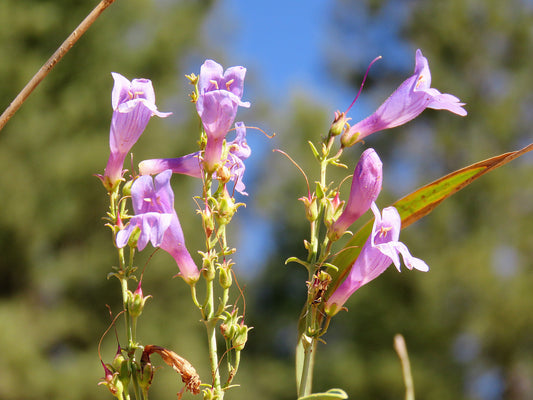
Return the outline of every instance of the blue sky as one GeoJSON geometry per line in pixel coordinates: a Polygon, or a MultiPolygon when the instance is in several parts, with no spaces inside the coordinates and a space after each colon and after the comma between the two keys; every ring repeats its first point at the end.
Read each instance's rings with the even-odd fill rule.
{"type": "MultiPolygon", "coordinates": [[[[369,16],[363,4],[351,15],[345,16],[351,29],[342,36],[333,28],[333,7],[337,2],[330,0],[279,0],[261,1],[239,0],[221,0],[216,2],[205,27],[207,46],[218,50],[230,64],[245,65],[248,69],[248,85],[253,89],[259,87],[261,96],[267,96],[273,103],[284,104],[288,99],[288,94],[295,90],[299,90],[318,100],[333,112],[338,109],[344,110],[351,102],[355,95],[354,90],[333,77],[327,67],[329,59],[338,55],[340,61],[338,67],[342,70],[344,63],[348,69],[355,65],[363,71],[373,58],[381,54],[384,58],[380,63],[388,68],[410,71],[413,67],[414,48],[399,38],[401,23],[409,11],[409,7],[401,2],[391,2],[375,15],[369,16]]],[[[365,99],[361,97],[361,103],[354,113],[372,112],[365,103],[365,99]]]]}
{"type": "MultiPolygon", "coordinates": [[[[248,77],[259,86],[262,96],[266,95],[274,103],[284,103],[288,99],[287,94],[294,90],[304,90],[314,97],[324,99],[326,103],[345,103],[352,94],[351,90],[345,89],[334,83],[325,70],[323,50],[327,42],[328,18],[328,1],[324,0],[289,1],[275,0],[267,1],[222,0],[217,3],[207,24],[208,42],[210,46],[220,46],[226,58],[236,64],[245,65],[248,69],[248,77]]],[[[347,107],[340,104],[336,108],[347,107]]]]}

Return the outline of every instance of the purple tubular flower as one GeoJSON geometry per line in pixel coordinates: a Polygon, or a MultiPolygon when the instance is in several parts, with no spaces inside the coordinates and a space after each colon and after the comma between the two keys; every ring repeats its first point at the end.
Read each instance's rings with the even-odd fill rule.
{"type": "Polygon", "coordinates": [[[340,311],[348,298],[360,287],[381,275],[393,262],[396,267],[400,272],[400,253],[408,269],[415,269],[426,272],[430,269],[423,260],[413,257],[406,246],[398,241],[401,228],[401,219],[397,210],[393,207],[384,208],[382,217],[376,205],[373,202],[371,208],[375,216],[375,219],[371,235],[364,245],[358,257],[352,266],[346,278],[327,300],[325,307],[326,313],[333,315],[340,311]]]}
{"type": "Polygon", "coordinates": [[[197,281],[200,273],[186,247],[183,232],[177,215],[174,209],[174,194],[170,185],[171,171],[167,170],[158,175],[153,179],[149,176],[140,176],[133,184],[131,190],[133,207],[135,214],[124,229],[118,232],[116,236],[116,243],[119,248],[126,246],[132,233],[138,229],[140,233],[137,243],[138,250],[143,250],[149,241],[155,247],[159,247],[166,251],[174,257],[183,279],[190,284],[197,281]]]}
{"type": "MultiPolygon", "coordinates": [[[[245,169],[244,160],[248,158],[251,154],[251,150],[246,141],[246,128],[243,122],[238,122],[235,124],[236,136],[234,140],[226,144],[228,151],[228,155],[224,165],[229,169],[231,175],[230,179],[235,182],[235,190],[244,195],[248,195],[245,191],[245,186],[242,180],[245,169]]],[[[200,156],[200,152],[195,152],[179,158],[155,159],[145,160],[139,163],[139,173],[142,175],[149,175],[157,174],[165,170],[170,169],[174,173],[183,174],[198,178],[202,178],[202,166],[200,156]]],[[[216,171],[214,176],[216,177],[216,171]]]]}
{"type": "Polygon", "coordinates": [[[141,161],[139,164],[139,171],[140,175],[152,175],[160,173],[168,169],[172,170],[173,173],[177,173],[187,175],[198,178],[202,178],[202,169],[200,157],[200,152],[196,152],[178,158],[156,159],[152,159],[141,161]]]}
{"type": "Polygon", "coordinates": [[[221,158],[223,141],[235,119],[238,107],[249,107],[250,103],[241,101],[246,71],[245,67],[231,67],[224,72],[222,66],[212,60],[206,60],[201,68],[198,83],[198,99],[196,103],[196,107],[207,135],[207,141],[204,159],[205,168],[209,172],[214,172],[221,158]]]}
{"type": "Polygon", "coordinates": [[[328,232],[328,237],[333,241],[338,240],[351,225],[363,214],[368,210],[373,202],[377,199],[382,187],[382,162],[374,149],[370,148],[364,151],[354,171],[349,199],[342,213],[337,220],[333,223],[328,232]]]}
{"type": "Polygon", "coordinates": [[[123,164],[127,154],[139,138],[146,127],[151,116],[166,117],[172,113],[159,112],[155,104],[155,95],[151,81],[147,79],[135,79],[130,82],[123,76],[117,73],[112,73],[114,81],[114,86],[112,92],[112,103],[113,113],[110,131],[110,156],[102,180],[106,188],[111,191],[122,177],[123,164]]]}
{"type": "Polygon", "coordinates": [[[431,76],[427,60],[419,48],[416,52],[416,60],[414,74],[402,83],[394,93],[370,116],[351,127],[343,136],[341,140],[345,147],[351,146],[358,141],[375,132],[404,124],[415,118],[427,108],[449,111],[464,117],[467,113],[459,99],[451,94],[442,94],[436,89],[430,88],[431,76]]]}

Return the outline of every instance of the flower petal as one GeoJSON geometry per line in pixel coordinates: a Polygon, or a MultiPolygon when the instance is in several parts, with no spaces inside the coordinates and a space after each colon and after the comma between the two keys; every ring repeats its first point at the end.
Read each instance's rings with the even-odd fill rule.
{"type": "Polygon", "coordinates": [[[198,178],[202,178],[202,169],[200,157],[200,152],[196,152],[178,158],[156,159],[145,160],[139,163],[139,173],[142,175],[153,175],[158,174],[168,169],[172,170],[172,173],[175,173],[187,175],[198,178]]]}

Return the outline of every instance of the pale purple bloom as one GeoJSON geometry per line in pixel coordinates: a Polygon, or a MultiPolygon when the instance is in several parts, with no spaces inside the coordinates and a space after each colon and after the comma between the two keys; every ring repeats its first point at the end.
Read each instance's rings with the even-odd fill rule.
{"type": "Polygon", "coordinates": [[[249,106],[249,103],[240,101],[243,94],[244,80],[246,72],[246,68],[239,66],[229,68],[224,72],[223,67],[214,61],[207,59],[201,67],[198,83],[198,89],[200,94],[211,91],[222,90],[228,91],[234,94],[238,99],[239,104],[243,106],[249,106]]]}
{"type": "MultiPolygon", "coordinates": [[[[235,181],[235,190],[244,195],[247,195],[243,181],[243,176],[245,169],[244,160],[250,156],[251,150],[246,141],[246,128],[243,122],[238,122],[235,124],[236,136],[233,141],[226,143],[228,154],[225,163],[231,174],[230,180],[235,181]]],[[[179,158],[155,159],[145,160],[139,163],[139,172],[141,175],[156,174],[168,169],[175,173],[183,174],[198,178],[202,178],[202,165],[200,152],[195,152],[179,158]]],[[[216,179],[216,171],[214,176],[216,179]]]]}
{"type": "Polygon", "coordinates": [[[338,240],[346,230],[362,215],[368,210],[373,202],[377,199],[382,187],[382,162],[374,149],[370,148],[363,152],[353,174],[352,182],[349,199],[342,213],[339,217],[332,225],[328,231],[328,237],[332,240],[338,240]]]}
{"type": "Polygon", "coordinates": [[[196,152],[177,158],[155,159],[142,160],[139,164],[139,175],[152,175],[157,174],[168,169],[172,170],[173,173],[177,173],[187,175],[198,178],[202,178],[201,152],[196,152]]]}
{"type": "Polygon", "coordinates": [[[151,81],[147,79],[133,79],[131,82],[123,76],[113,72],[114,86],[112,92],[112,103],[113,113],[110,130],[110,156],[102,180],[107,189],[111,190],[122,177],[122,171],[125,158],[127,154],[142,134],[148,123],[151,116],[166,117],[172,113],[159,112],[155,104],[155,95],[151,81]]]}
{"type": "Polygon", "coordinates": [[[345,279],[327,300],[325,308],[330,315],[336,314],[342,307],[348,298],[359,288],[379,276],[393,263],[400,272],[400,255],[401,254],[404,262],[408,269],[415,269],[426,272],[430,269],[423,260],[413,257],[404,243],[398,241],[401,228],[401,219],[397,210],[393,207],[384,208],[381,216],[379,210],[373,202],[371,208],[374,214],[375,219],[371,235],[367,240],[345,279]]]}
{"type": "Polygon", "coordinates": [[[239,106],[249,107],[250,103],[241,101],[243,90],[246,69],[240,66],[228,68],[224,73],[222,66],[212,60],[206,60],[201,68],[198,83],[198,99],[196,103],[196,107],[207,135],[207,141],[204,158],[205,167],[208,172],[214,172],[221,158],[223,141],[234,121],[239,106]]]}
{"type": "Polygon", "coordinates": [[[375,132],[404,124],[418,116],[424,109],[429,108],[440,110],[446,110],[464,117],[467,113],[459,99],[451,94],[442,94],[437,89],[431,88],[431,76],[427,60],[419,48],[416,52],[416,60],[414,74],[402,83],[394,93],[371,115],[353,126],[343,134],[342,142],[345,146],[349,146],[375,132]]]}
{"type": "Polygon", "coordinates": [[[126,246],[131,235],[138,228],[140,232],[137,243],[138,250],[143,250],[149,241],[155,247],[159,247],[173,256],[178,266],[182,277],[188,282],[195,282],[199,276],[199,271],[186,247],[183,232],[177,215],[174,209],[174,194],[170,185],[171,171],[167,170],[159,174],[152,180],[151,176],[140,176],[134,182],[131,189],[133,207],[135,216],[131,218],[127,226],[116,234],[116,243],[119,248],[126,246]]]}

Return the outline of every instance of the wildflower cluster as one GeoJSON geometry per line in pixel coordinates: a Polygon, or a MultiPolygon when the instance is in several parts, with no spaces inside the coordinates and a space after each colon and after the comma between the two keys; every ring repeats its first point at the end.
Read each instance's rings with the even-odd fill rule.
{"type": "Polygon", "coordinates": [[[386,207],[380,213],[376,201],[382,187],[383,173],[381,160],[374,149],[368,148],[362,154],[353,174],[350,192],[347,201],[342,201],[338,187],[327,181],[327,169],[330,165],[341,166],[340,159],[344,149],[360,142],[370,134],[404,124],[418,116],[426,108],[447,110],[462,116],[467,114],[458,98],[449,94],[443,94],[431,87],[431,77],[427,59],[417,50],[414,74],[402,83],[373,114],[352,126],[348,124],[347,113],[353,104],[343,113],[337,112],[327,136],[319,146],[311,145],[311,149],[321,169],[316,191],[302,198],[310,225],[310,238],[304,242],[308,253],[307,260],[302,260],[295,257],[287,259],[305,266],[308,271],[308,296],[300,320],[297,371],[298,395],[301,397],[311,395],[311,371],[317,343],[327,330],[332,317],[345,308],[344,304],[355,291],[380,275],[393,263],[399,271],[401,267],[400,255],[407,268],[428,271],[429,267],[425,262],[412,256],[406,246],[399,239],[401,220],[399,213],[394,207],[386,207]],[[372,232],[347,271],[340,271],[332,262],[332,245],[345,234],[353,223],[370,209],[374,215],[372,232]],[[340,145],[337,151],[334,150],[336,136],[340,136],[340,145]]]}
{"type": "Polygon", "coordinates": [[[171,113],[157,111],[152,83],[146,79],[129,80],[117,73],[112,74],[115,82],[112,93],[113,114],[110,132],[110,157],[103,176],[99,176],[109,195],[110,207],[107,218],[118,253],[119,265],[111,274],[120,280],[127,337],[126,343],[119,344],[114,363],[104,364],[105,377],[102,382],[119,399],[129,398],[129,385],[131,381],[136,399],[146,399],[155,369],[150,360],[150,354],[157,353],[180,374],[185,385],[184,389],[194,394],[200,393],[201,381],[193,366],[186,360],[172,351],[156,345],[141,345],[136,337],[136,323],[149,296],[144,296],[141,287],[142,275],[138,278],[134,264],[135,252],[144,250],[148,243],[169,253],[176,262],[180,277],[190,286],[193,303],[199,310],[206,327],[212,376],[204,386],[204,398],[221,399],[231,383],[239,367],[240,354],[246,343],[248,329],[237,307],[230,304],[230,289],[233,284],[231,255],[236,251],[227,244],[226,227],[242,203],[237,203],[231,193],[235,191],[246,195],[243,177],[245,169],[244,162],[252,153],[246,141],[246,126],[241,122],[234,123],[239,106],[248,108],[250,103],[241,101],[246,68],[234,67],[225,70],[213,60],[208,60],[202,65],[199,76],[193,74],[187,77],[195,88],[192,97],[202,124],[199,140],[200,147],[197,152],[177,158],[144,160],[139,165],[139,172],[123,170],[125,158],[145,129],[151,116],[168,117],[171,113]],[[174,204],[174,194],[170,182],[173,173],[188,175],[202,180],[203,188],[197,204],[205,237],[205,249],[197,252],[201,255],[200,269],[187,247],[183,231],[174,204]],[[227,378],[222,380],[218,356],[217,334],[226,341],[227,378]],[[139,281],[136,291],[132,293],[127,287],[131,279],[139,281]],[[197,289],[198,282],[203,282],[204,299],[200,302],[197,289]],[[133,215],[128,214],[127,199],[131,199],[133,215]],[[232,130],[236,131],[235,138],[228,141],[227,136],[232,130]],[[124,248],[129,248],[129,257],[125,255],[124,248]],[[229,182],[233,182],[233,188],[228,189],[229,182]]]}
{"type": "MultiPolygon", "coordinates": [[[[230,290],[234,281],[231,256],[236,250],[227,243],[226,228],[240,206],[231,193],[247,195],[244,184],[245,160],[252,154],[246,140],[246,124],[235,121],[239,107],[249,107],[250,103],[242,100],[246,69],[242,67],[223,68],[211,59],[201,66],[199,77],[193,74],[187,77],[195,89],[191,96],[201,123],[198,151],[180,157],[144,160],[139,163],[138,172],[123,170],[125,158],[146,127],[151,116],[167,117],[171,114],[158,111],[151,82],[145,79],[129,80],[113,72],[115,83],[112,94],[113,114],[110,133],[110,157],[101,180],[110,197],[110,207],[107,218],[118,253],[119,265],[110,275],[117,277],[121,286],[127,340],[119,345],[113,363],[103,364],[105,376],[101,382],[119,399],[129,399],[130,382],[137,399],[146,399],[155,372],[150,357],[155,352],[180,375],[185,385],[179,395],[185,390],[197,395],[203,390],[204,399],[221,399],[230,387],[239,367],[240,355],[246,344],[250,328],[244,322],[244,317],[230,300],[230,290]],[[136,326],[148,298],[142,291],[142,275],[138,278],[134,264],[135,252],[144,250],[148,243],[169,253],[176,262],[180,277],[190,286],[193,304],[198,308],[206,328],[211,375],[204,385],[191,362],[170,350],[154,344],[140,345],[136,336],[136,326]],[[173,173],[202,179],[202,194],[196,198],[206,247],[199,252],[202,264],[197,264],[188,249],[174,204],[174,194],[170,182],[173,173]],[[219,360],[217,336],[225,343],[225,378],[219,360]],[[132,293],[127,285],[131,279],[138,279],[137,289],[132,293]],[[199,299],[197,285],[202,284],[203,300],[199,299]],[[228,134],[234,129],[236,137],[229,141],[228,134]],[[134,211],[131,216],[127,209],[129,200],[134,211]]],[[[430,87],[431,78],[427,59],[417,49],[414,73],[371,115],[350,127],[347,114],[353,104],[343,113],[337,112],[328,134],[318,146],[310,143],[312,152],[320,168],[316,189],[300,199],[305,207],[305,216],[310,224],[310,236],[304,243],[308,253],[305,260],[292,257],[287,260],[304,265],[308,272],[307,297],[300,319],[297,355],[298,398],[346,398],[344,392],[336,389],[315,397],[311,393],[312,368],[318,342],[328,329],[331,319],[341,311],[354,292],[380,275],[392,264],[401,270],[401,259],[408,269],[429,271],[428,264],[412,255],[399,238],[402,222],[399,212],[392,206],[380,211],[376,203],[383,185],[383,165],[376,151],[370,147],[363,151],[352,175],[350,191],[346,200],[341,200],[340,185],[328,181],[327,174],[329,166],[347,167],[340,162],[344,149],[359,143],[370,134],[407,123],[427,108],[448,110],[463,117],[466,113],[459,99],[430,87]],[[333,249],[339,239],[349,232],[350,227],[370,209],[374,216],[372,231],[349,267],[341,272],[335,264],[333,249]]]]}

